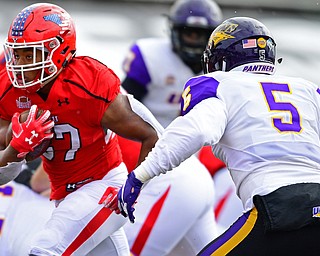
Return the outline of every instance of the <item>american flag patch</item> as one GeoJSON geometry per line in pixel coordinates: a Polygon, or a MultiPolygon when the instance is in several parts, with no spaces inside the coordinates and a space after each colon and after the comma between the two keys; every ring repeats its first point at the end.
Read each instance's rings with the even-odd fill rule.
{"type": "Polygon", "coordinates": [[[243,46],[244,50],[246,48],[252,48],[257,47],[256,40],[257,39],[245,39],[243,40],[242,41],[243,46]]]}

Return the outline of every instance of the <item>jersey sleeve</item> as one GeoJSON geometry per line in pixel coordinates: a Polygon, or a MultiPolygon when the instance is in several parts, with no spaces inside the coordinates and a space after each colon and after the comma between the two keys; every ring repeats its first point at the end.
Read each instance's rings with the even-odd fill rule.
{"type": "Polygon", "coordinates": [[[217,80],[212,77],[202,76],[197,76],[199,77],[190,78],[185,85],[184,91],[182,95],[181,106],[181,115],[184,115],[188,113],[196,105],[203,100],[208,99],[206,98],[216,97],[217,99],[217,90],[219,83],[217,80]]]}
{"type": "Polygon", "coordinates": [[[147,69],[146,65],[139,47],[136,43],[130,49],[129,53],[128,54],[123,63],[123,69],[126,74],[127,77],[132,79],[134,80],[146,88],[148,83],[152,80],[147,69]]]}
{"type": "Polygon", "coordinates": [[[104,113],[110,105],[120,92],[120,80],[116,74],[111,70],[111,69],[107,68],[102,70],[97,74],[97,76],[95,80],[95,85],[92,89],[94,94],[97,97],[98,101],[94,101],[96,105],[91,108],[97,110],[99,123],[102,118],[104,113]]]}
{"type": "MultiPolygon", "coordinates": [[[[70,64],[64,75],[65,76],[69,77],[68,82],[72,85],[70,93],[74,95],[75,99],[84,108],[92,109],[92,112],[88,111],[81,113],[83,118],[91,125],[97,125],[99,126],[104,113],[120,92],[120,79],[114,72],[114,71],[99,61],[87,56],[83,56],[81,57],[76,57],[70,64]]],[[[65,95],[64,91],[59,93],[65,95]]],[[[63,90],[62,86],[59,87],[63,90]]]]}

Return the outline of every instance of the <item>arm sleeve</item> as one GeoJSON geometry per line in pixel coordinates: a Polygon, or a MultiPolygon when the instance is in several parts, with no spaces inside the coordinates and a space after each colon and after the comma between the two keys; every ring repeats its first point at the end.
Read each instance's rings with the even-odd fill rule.
{"type": "MultiPolygon", "coordinates": [[[[152,178],[166,172],[171,170],[195,153],[204,145],[214,145],[219,142],[224,132],[227,122],[227,112],[225,104],[220,100],[216,98],[209,98],[198,103],[187,115],[178,117],[167,127],[153,149],[148,155],[145,161],[140,164],[135,170],[136,177],[147,177],[152,178]]],[[[142,180],[144,183],[146,180],[142,180]]]]}

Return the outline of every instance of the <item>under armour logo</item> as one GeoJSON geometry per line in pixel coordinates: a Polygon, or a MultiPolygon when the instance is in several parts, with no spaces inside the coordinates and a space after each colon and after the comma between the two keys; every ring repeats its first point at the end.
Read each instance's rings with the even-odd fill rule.
{"type": "Polygon", "coordinates": [[[58,106],[62,106],[63,103],[64,105],[64,103],[68,105],[69,104],[71,103],[69,102],[68,98],[65,98],[63,101],[59,99],[57,100],[58,104],[58,106]]]}
{"type": "Polygon", "coordinates": [[[94,179],[91,177],[89,178],[84,179],[86,180],[79,181],[75,183],[70,183],[66,184],[66,191],[68,192],[72,192],[79,188],[80,187],[88,183],[94,179]]]}
{"type": "Polygon", "coordinates": [[[67,189],[75,189],[76,188],[76,184],[67,184],[67,189]]]}
{"type": "Polygon", "coordinates": [[[38,137],[38,132],[37,134],[34,130],[32,131],[31,132],[32,136],[29,138],[25,138],[25,142],[28,142],[30,146],[32,144],[33,144],[32,140],[34,137],[38,137]]]}
{"type": "Polygon", "coordinates": [[[76,190],[77,189],[77,185],[74,183],[68,183],[70,184],[66,184],[66,191],[68,192],[72,192],[76,190]]]}

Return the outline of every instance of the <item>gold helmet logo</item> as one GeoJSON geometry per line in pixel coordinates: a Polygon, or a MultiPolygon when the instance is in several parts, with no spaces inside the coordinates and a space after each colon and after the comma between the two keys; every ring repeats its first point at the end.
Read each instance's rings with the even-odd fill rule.
{"type": "Polygon", "coordinates": [[[229,39],[235,38],[235,37],[229,34],[236,30],[236,29],[238,26],[238,24],[228,23],[224,24],[221,24],[215,32],[211,34],[208,45],[211,49],[213,43],[215,47],[219,42],[229,39]]]}

